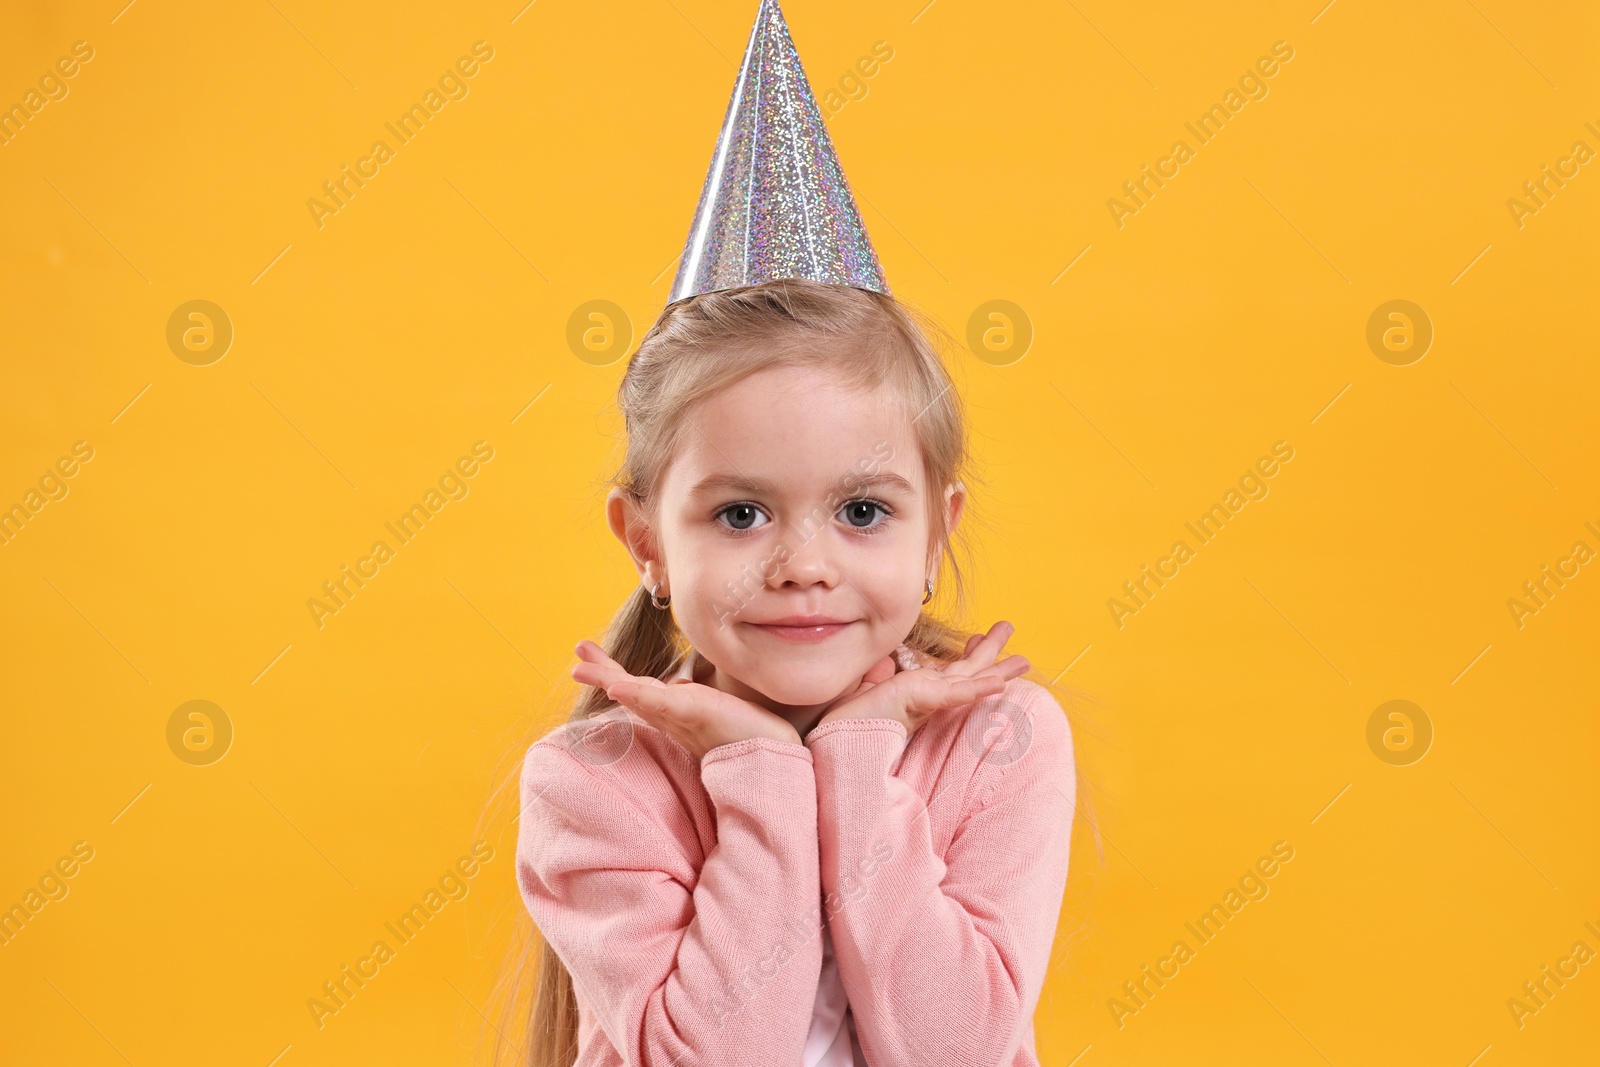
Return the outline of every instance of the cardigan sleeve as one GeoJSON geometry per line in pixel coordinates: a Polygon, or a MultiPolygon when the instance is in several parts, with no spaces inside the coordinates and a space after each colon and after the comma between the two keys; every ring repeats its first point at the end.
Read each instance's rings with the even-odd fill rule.
{"type": "MultiPolygon", "coordinates": [[[[964,803],[964,813],[943,856],[934,851],[927,806],[914,789],[891,772],[907,740],[903,724],[888,718],[843,719],[813,729],[806,742],[815,758],[821,871],[829,931],[863,1051],[872,1066],[912,1063],[933,1067],[999,1067],[1012,1064],[1031,1027],[1053,943],[1065,887],[1076,784],[1070,729],[1060,707],[1045,688],[1024,682],[1009,708],[1028,743],[1021,753],[984,751],[969,741],[1000,720],[966,722],[952,755],[975,766],[970,781],[954,781],[933,797],[932,805],[964,803]]],[[[996,705],[980,705],[972,714],[989,716],[996,705]]]]}
{"type": "Polygon", "coordinates": [[[701,860],[693,822],[659,766],[640,751],[610,766],[589,766],[559,744],[543,741],[531,747],[524,762],[517,865],[521,895],[539,929],[573,978],[579,1001],[627,1066],[799,1064],[814,1005],[822,956],[815,786],[811,753],[801,745],[753,737],[711,749],[700,762],[701,781],[716,813],[716,840],[701,860]]]}

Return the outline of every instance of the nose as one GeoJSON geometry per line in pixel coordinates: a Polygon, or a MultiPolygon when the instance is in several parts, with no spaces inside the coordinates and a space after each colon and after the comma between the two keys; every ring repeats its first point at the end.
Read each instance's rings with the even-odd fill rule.
{"type": "Polygon", "coordinates": [[[774,588],[786,587],[804,589],[816,584],[831,589],[839,584],[840,572],[829,542],[829,531],[825,524],[820,527],[813,524],[790,522],[786,528],[784,544],[788,551],[778,553],[776,567],[769,585],[774,588]]]}

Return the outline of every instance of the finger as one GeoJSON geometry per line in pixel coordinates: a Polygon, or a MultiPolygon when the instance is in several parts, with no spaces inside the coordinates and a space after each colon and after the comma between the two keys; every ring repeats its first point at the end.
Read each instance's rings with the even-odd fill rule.
{"type": "MultiPolygon", "coordinates": [[[[630,677],[621,667],[602,653],[590,658],[583,658],[571,668],[572,677],[589,684],[604,684],[603,679],[618,679],[630,677]]],[[[582,655],[582,650],[580,645],[580,655],[582,655]]]]}
{"type": "Polygon", "coordinates": [[[998,678],[990,676],[982,678],[962,678],[949,680],[937,689],[921,696],[907,708],[908,714],[924,718],[937,712],[963,707],[1003,691],[1006,682],[998,678]]]}
{"type": "Polygon", "coordinates": [[[1013,629],[1008,622],[1001,621],[994,624],[987,633],[969,639],[967,649],[962,658],[943,672],[950,676],[971,676],[993,664],[1013,629]]]}
{"type": "Polygon", "coordinates": [[[591,663],[579,663],[572,667],[570,673],[572,678],[581,684],[604,689],[611,682],[623,680],[626,676],[619,671],[591,663]]]}
{"type": "Polygon", "coordinates": [[[639,694],[643,692],[643,688],[632,683],[619,682],[613,685],[605,687],[607,698],[617,705],[636,715],[658,729],[664,729],[664,725],[658,713],[640,701],[639,694]]]}
{"type": "Polygon", "coordinates": [[[885,681],[896,673],[897,666],[892,657],[886,656],[871,668],[862,679],[863,683],[876,684],[885,681]]]}
{"type": "Polygon", "coordinates": [[[640,698],[650,690],[635,683],[623,682],[607,688],[607,696],[617,706],[634,715],[647,724],[682,741],[674,727],[673,721],[640,698]]]}
{"type": "Polygon", "coordinates": [[[1014,628],[1009,622],[1001,620],[993,625],[978,646],[974,649],[973,658],[979,661],[982,667],[988,667],[995,663],[1006,643],[1014,632],[1014,628]]]}
{"type": "Polygon", "coordinates": [[[1006,680],[995,676],[979,677],[955,680],[949,683],[948,703],[946,707],[964,705],[1003,692],[1006,680]]]}
{"type": "Polygon", "coordinates": [[[694,694],[691,689],[703,689],[703,686],[669,686],[659,683],[655,686],[650,686],[637,679],[625,679],[606,686],[608,697],[643,714],[676,720],[687,716],[703,698],[694,694]]]}
{"type": "MultiPolygon", "coordinates": [[[[993,675],[980,677],[940,677],[929,676],[907,685],[904,699],[909,709],[921,712],[928,712],[966,704],[1004,690],[1005,680],[993,675]]],[[[903,672],[899,677],[923,672],[903,672]]]]}
{"type": "Polygon", "coordinates": [[[974,633],[969,636],[959,657],[941,671],[948,675],[966,675],[972,672],[973,666],[970,662],[970,657],[986,635],[979,633],[974,633]]]}
{"type": "Polygon", "coordinates": [[[583,662],[596,667],[612,671],[623,677],[633,678],[645,684],[655,684],[660,680],[645,676],[633,675],[607,653],[603,648],[593,641],[584,640],[579,642],[575,651],[583,662]]]}
{"type": "Polygon", "coordinates": [[[1031,665],[1027,659],[1020,655],[1013,655],[971,676],[974,678],[991,676],[1000,677],[1004,682],[1019,677],[1031,670],[1031,665]]]}
{"type": "Polygon", "coordinates": [[[583,662],[575,665],[571,670],[572,677],[580,683],[600,688],[622,681],[632,681],[648,687],[660,686],[664,684],[658,679],[631,675],[612,661],[604,662],[583,662]]]}
{"type": "Polygon", "coordinates": [[[579,658],[587,662],[620,666],[602,647],[595,642],[585,639],[578,643],[575,650],[579,658]]]}

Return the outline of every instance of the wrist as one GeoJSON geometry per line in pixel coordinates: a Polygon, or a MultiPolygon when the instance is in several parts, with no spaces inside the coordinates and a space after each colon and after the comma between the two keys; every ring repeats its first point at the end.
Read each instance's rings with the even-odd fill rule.
{"type": "Polygon", "coordinates": [[[837,754],[839,744],[853,750],[858,744],[875,745],[877,740],[886,736],[893,737],[896,748],[910,742],[911,732],[900,719],[881,716],[854,715],[841,717],[829,722],[819,722],[805,737],[806,748],[814,750],[820,744],[837,754]]]}
{"type": "Polygon", "coordinates": [[[807,735],[807,742],[826,726],[838,726],[842,729],[883,729],[898,725],[905,736],[909,737],[912,729],[902,717],[889,713],[841,710],[824,715],[807,735]]]}
{"type": "Polygon", "coordinates": [[[759,737],[782,743],[801,744],[799,734],[793,725],[780,717],[773,715],[773,722],[764,725],[763,729],[749,736],[754,737],[759,737]]]}
{"type": "Polygon", "coordinates": [[[711,748],[699,756],[697,761],[702,769],[724,760],[764,753],[770,753],[798,758],[810,762],[811,752],[803,745],[760,734],[729,741],[711,748]]]}

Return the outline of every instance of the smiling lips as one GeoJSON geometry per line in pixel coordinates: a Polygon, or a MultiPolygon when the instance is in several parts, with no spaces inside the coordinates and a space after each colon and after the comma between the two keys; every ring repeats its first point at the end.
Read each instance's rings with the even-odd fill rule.
{"type": "Polygon", "coordinates": [[[803,642],[819,642],[837,634],[852,624],[853,620],[840,620],[824,616],[793,615],[761,623],[750,622],[745,624],[758,631],[790,641],[803,642]]]}

